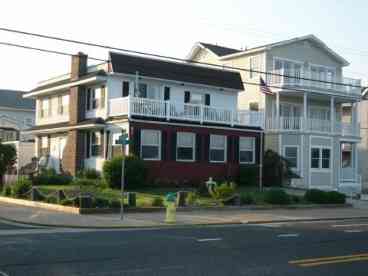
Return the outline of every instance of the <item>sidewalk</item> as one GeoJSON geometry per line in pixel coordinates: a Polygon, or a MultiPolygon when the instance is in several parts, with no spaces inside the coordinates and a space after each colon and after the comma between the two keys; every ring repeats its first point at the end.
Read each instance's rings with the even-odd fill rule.
{"type": "MultiPolygon", "coordinates": [[[[136,228],[145,227],[158,227],[167,226],[168,224],[164,223],[165,213],[160,212],[150,213],[129,213],[124,216],[124,220],[121,222],[119,214],[83,215],[72,214],[29,207],[0,203],[0,219],[16,222],[39,225],[59,227],[92,228],[107,228],[132,227],[136,228]]],[[[259,210],[236,210],[184,211],[177,213],[177,226],[194,225],[227,224],[254,223],[259,223],[289,221],[316,220],[362,218],[368,218],[368,214],[367,209],[355,208],[319,208],[319,209],[259,210]]]]}

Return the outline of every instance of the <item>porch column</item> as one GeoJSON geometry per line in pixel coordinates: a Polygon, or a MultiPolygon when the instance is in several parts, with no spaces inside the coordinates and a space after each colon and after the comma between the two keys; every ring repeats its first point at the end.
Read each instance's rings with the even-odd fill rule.
{"type": "Polygon", "coordinates": [[[359,135],[359,133],[357,133],[359,129],[358,124],[358,118],[357,105],[359,104],[355,103],[352,103],[352,110],[351,108],[352,116],[351,122],[352,124],[352,129],[354,136],[355,134],[359,135]]]}
{"type": "Polygon", "coordinates": [[[276,127],[278,130],[281,126],[280,121],[280,97],[279,92],[276,92],[276,127]]]}
{"type": "Polygon", "coordinates": [[[330,100],[330,113],[331,129],[331,133],[334,133],[335,131],[335,116],[336,118],[335,113],[335,101],[334,97],[331,97],[330,100]]]}
{"type": "Polygon", "coordinates": [[[308,128],[307,123],[308,115],[307,110],[308,112],[307,107],[307,100],[308,102],[307,92],[304,92],[303,97],[303,129],[306,131],[308,128]]]}

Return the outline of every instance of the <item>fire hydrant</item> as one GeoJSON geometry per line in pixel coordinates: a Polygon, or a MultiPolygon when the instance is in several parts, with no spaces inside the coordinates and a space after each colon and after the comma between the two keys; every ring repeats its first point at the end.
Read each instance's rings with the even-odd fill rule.
{"type": "Polygon", "coordinates": [[[166,217],[165,222],[168,223],[175,223],[176,221],[176,197],[175,193],[168,193],[165,198],[166,202],[166,217]]]}

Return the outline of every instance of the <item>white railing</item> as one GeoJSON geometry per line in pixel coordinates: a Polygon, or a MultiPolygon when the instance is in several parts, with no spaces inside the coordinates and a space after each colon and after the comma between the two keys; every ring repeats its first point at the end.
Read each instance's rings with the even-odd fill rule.
{"type": "Polygon", "coordinates": [[[157,118],[169,120],[175,120],[197,122],[202,123],[207,122],[228,125],[234,126],[233,125],[257,127],[264,127],[264,117],[263,112],[243,110],[233,110],[210,106],[177,102],[163,101],[143,98],[131,97],[127,97],[123,98],[117,98],[109,100],[109,116],[120,116],[124,115],[131,116],[139,116],[157,118]]]}
{"type": "Polygon", "coordinates": [[[305,72],[304,70],[298,71],[292,69],[288,70],[273,70],[268,74],[266,76],[266,83],[271,86],[283,88],[284,86],[304,88],[316,88],[319,90],[330,90],[337,93],[342,94],[346,94],[351,95],[360,96],[361,92],[361,80],[359,79],[346,78],[340,79],[334,78],[330,80],[321,81],[319,80],[314,80],[312,76],[310,71],[305,72]]]}
{"type": "Polygon", "coordinates": [[[265,120],[265,129],[275,131],[279,130],[288,131],[308,131],[338,134],[344,136],[360,136],[360,128],[359,124],[346,123],[340,122],[335,122],[333,127],[331,121],[327,120],[323,120],[311,118],[307,118],[306,124],[304,122],[303,117],[282,117],[282,115],[278,121],[276,117],[267,117],[265,120]]]}

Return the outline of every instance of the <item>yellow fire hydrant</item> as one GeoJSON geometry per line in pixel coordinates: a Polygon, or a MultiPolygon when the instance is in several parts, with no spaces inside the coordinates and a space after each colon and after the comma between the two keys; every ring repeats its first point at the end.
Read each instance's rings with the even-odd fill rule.
{"type": "Polygon", "coordinates": [[[170,193],[166,195],[166,217],[165,222],[168,223],[176,223],[176,196],[174,193],[170,193]]]}

